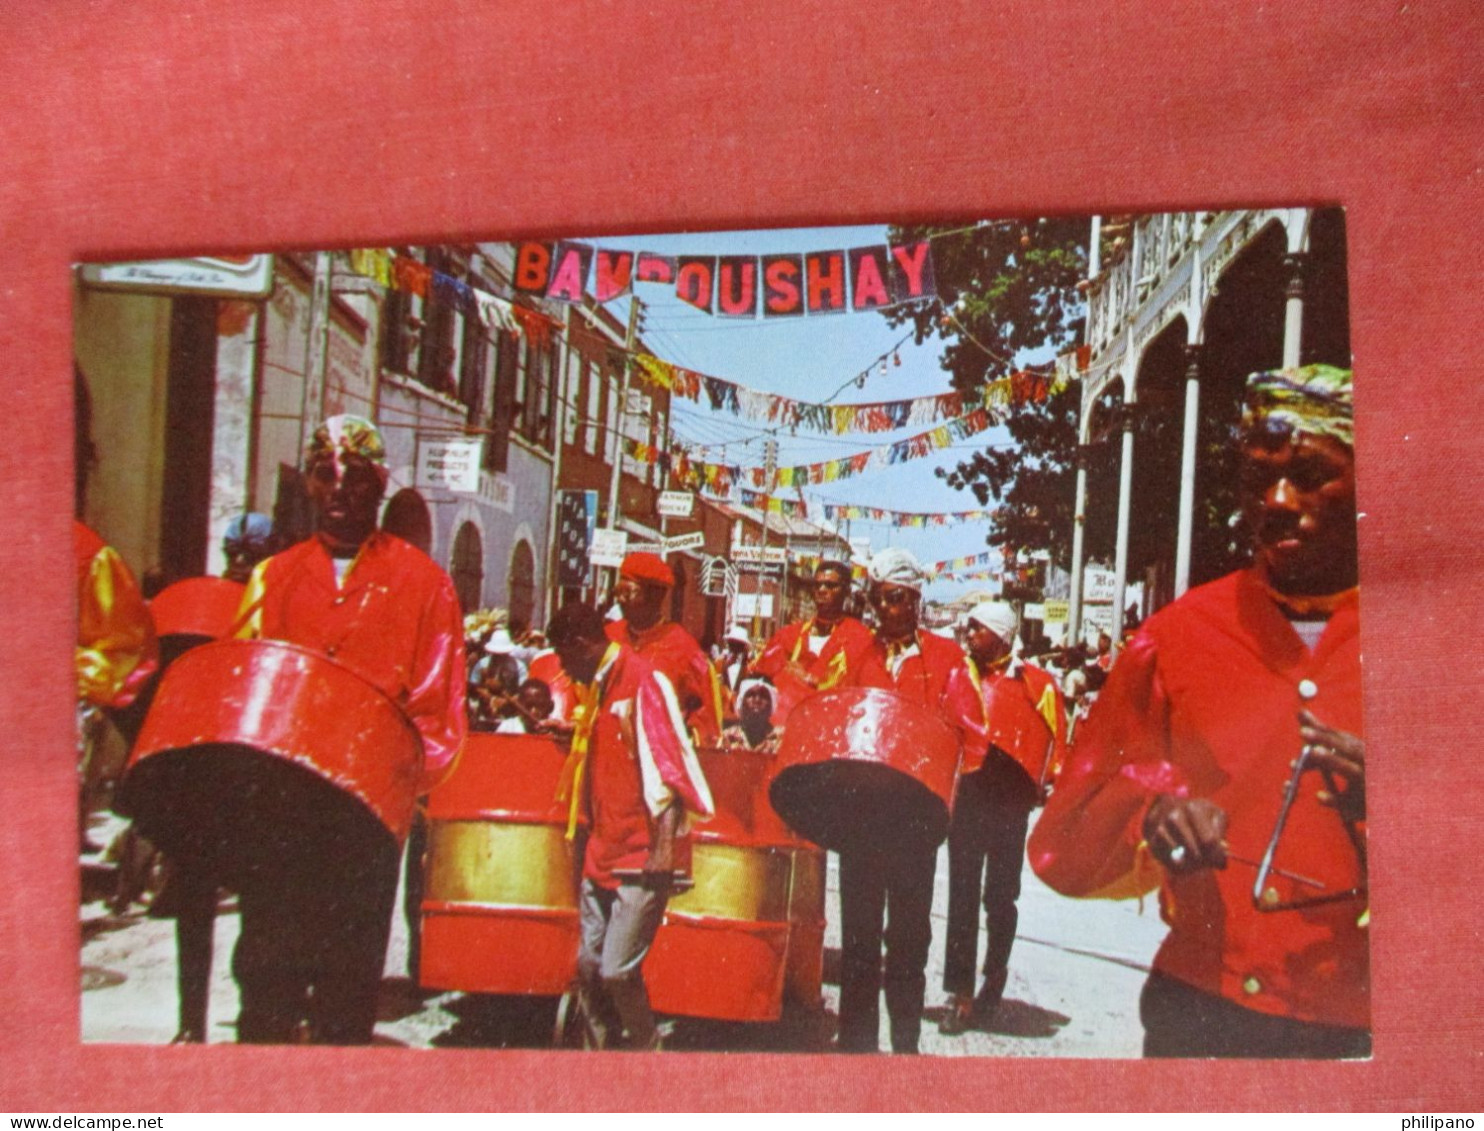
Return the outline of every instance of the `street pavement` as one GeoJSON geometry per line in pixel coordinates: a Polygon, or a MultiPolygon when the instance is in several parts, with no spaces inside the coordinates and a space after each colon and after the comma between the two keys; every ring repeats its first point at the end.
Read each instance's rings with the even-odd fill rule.
{"type": "MultiPolygon", "coordinates": [[[[1016,1057],[1029,1056],[1130,1058],[1140,1055],[1139,990],[1165,930],[1152,897],[1146,903],[1068,900],[1051,891],[1025,868],[1019,922],[1005,1001],[986,1025],[954,1038],[938,1033],[947,899],[947,849],[940,850],[933,906],[933,934],[921,1052],[928,1055],[1016,1057]]],[[[81,1034],[85,1042],[168,1044],[176,1030],[174,920],[152,919],[138,902],[122,915],[111,914],[105,897],[111,890],[111,868],[97,856],[83,859],[81,1034]]],[[[375,1037],[376,1044],[409,1047],[547,1047],[552,1040],[558,1004],[550,999],[495,998],[419,990],[406,976],[407,932],[400,913],[394,919],[375,1037]]],[[[675,1017],[666,1022],[668,1050],[828,1051],[838,1002],[838,986],[826,983],[822,1013],[789,1013],[777,1024],[732,1024],[675,1017]]],[[[216,922],[208,1042],[233,1042],[238,999],[229,964],[240,922],[233,899],[225,897],[216,922]]],[[[828,969],[839,946],[836,859],[829,856],[826,948],[828,969]]],[[[95,815],[91,837],[104,844],[122,827],[116,818],[95,815]]],[[[881,1047],[890,1048],[883,1002],[881,1047]]]]}

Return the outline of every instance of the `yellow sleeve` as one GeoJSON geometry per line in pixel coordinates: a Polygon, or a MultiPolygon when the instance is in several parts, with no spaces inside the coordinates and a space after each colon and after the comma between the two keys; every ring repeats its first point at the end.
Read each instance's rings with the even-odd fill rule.
{"type": "Polygon", "coordinates": [[[78,641],[75,655],[78,698],[101,707],[122,707],[132,702],[142,684],[157,667],[158,649],[152,618],[137,584],[124,562],[112,548],[105,546],[94,555],[81,582],[78,597],[78,641]]]}

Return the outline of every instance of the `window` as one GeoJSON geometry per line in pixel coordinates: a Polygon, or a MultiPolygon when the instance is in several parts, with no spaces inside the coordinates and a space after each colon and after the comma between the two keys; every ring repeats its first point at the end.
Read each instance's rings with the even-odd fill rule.
{"type": "Polygon", "coordinates": [[[493,393],[488,442],[485,449],[485,470],[492,472],[504,472],[508,465],[509,439],[515,416],[516,396],[516,385],[520,347],[519,339],[507,332],[500,331],[495,348],[496,361],[493,382],[493,393]]]}
{"type": "Polygon", "coordinates": [[[530,626],[536,596],[534,555],[528,542],[522,540],[516,546],[512,555],[509,576],[508,609],[510,624],[530,626]]]}
{"type": "Polygon", "coordinates": [[[489,361],[490,345],[485,329],[477,318],[468,317],[464,319],[462,348],[460,352],[459,381],[458,397],[467,409],[470,424],[477,426],[484,422],[484,390],[489,361]]]}
{"type": "Polygon", "coordinates": [[[416,336],[413,326],[416,296],[402,290],[388,289],[383,306],[381,338],[381,359],[384,369],[406,375],[411,372],[416,344],[416,336]]]}
{"type": "Polygon", "coordinates": [[[564,423],[562,443],[570,446],[576,443],[577,419],[580,402],[580,392],[583,364],[579,356],[574,352],[569,352],[565,389],[557,409],[564,423]]]}
{"type": "MultiPolygon", "coordinates": [[[[417,378],[421,383],[438,392],[453,395],[457,390],[454,374],[457,352],[454,345],[455,312],[452,306],[431,296],[424,304],[424,324],[422,332],[422,347],[419,351],[417,378]]],[[[451,273],[451,264],[447,255],[438,249],[429,249],[428,266],[446,275],[451,273]]]]}
{"type": "Polygon", "coordinates": [[[466,614],[481,607],[483,574],[482,567],[482,547],[478,528],[472,522],[466,522],[459,528],[454,542],[450,572],[462,610],[466,614]]]}
{"type": "Polygon", "coordinates": [[[589,454],[597,454],[599,439],[602,424],[602,379],[599,369],[590,362],[583,362],[586,387],[586,399],[582,414],[584,418],[584,450],[589,454]]]}

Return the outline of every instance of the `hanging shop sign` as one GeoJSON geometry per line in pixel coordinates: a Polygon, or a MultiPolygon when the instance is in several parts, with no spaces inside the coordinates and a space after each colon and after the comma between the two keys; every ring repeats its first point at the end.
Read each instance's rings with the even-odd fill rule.
{"type": "Polygon", "coordinates": [[[689,517],[694,511],[695,493],[688,491],[665,491],[660,494],[658,502],[658,512],[660,516],[677,517],[689,517]]]}
{"type": "Polygon", "coordinates": [[[273,280],[273,257],[269,255],[245,255],[241,256],[206,256],[190,258],[82,265],[81,276],[85,283],[97,287],[172,294],[187,293],[228,297],[263,298],[271,292],[273,280]]]}
{"type": "Polygon", "coordinates": [[[564,588],[579,588],[587,584],[589,579],[589,553],[595,530],[598,510],[598,492],[594,490],[567,490],[559,491],[558,518],[558,585],[564,588]]]}

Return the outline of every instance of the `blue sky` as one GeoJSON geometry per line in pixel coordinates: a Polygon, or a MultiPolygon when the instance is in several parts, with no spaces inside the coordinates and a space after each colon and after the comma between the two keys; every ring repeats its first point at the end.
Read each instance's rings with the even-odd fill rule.
{"type": "MultiPolygon", "coordinates": [[[[944,342],[936,337],[914,347],[906,326],[892,327],[881,314],[856,313],[764,320],[718,318],[678,300],[670,286],[639,283],[635,290],[646,307],[644,339],[653,354],[673,363],[757,389],[811,402],[826,401],[843,384],[866,372],[864,388],[849,387],[831,402],[843,404],[906,399],[951,391],[947,373],[938,364],[944,342]],[[889,357],[883,374],[879,359],[889,357]]],[[[933,473],[936,467],[948,468],[984,445],[1009,443],[1008,432],[995,428],[919,460],[873,470],[846,480],[804,488],[805,501],[855,504],[921,512],[972,510],[980,506],[970,491],[955,491],[933,473]]],[[[885,243],[887,227],[871,226],[601,237],[583,241],[600,246],[671,255],[754,254],[818,251],[885,243]]],[[[672,430],[684,441],[707,445],[709,460],[752,466],[762,463],[762,443],[770,431],[754,422],[677,400],[672,430]]],[[[870,536],[876,549],[889,544],[907,546],[925,563],[976,554],[986,550],[984,523],[912,529],[855,521],[850,530],[852,537],[870,536]]],[[[887,445],[923,429],[917,427],[889,433],[835,436],[777,433],[780,466],[820,462],[887,445]]],[[[937,582],[929,594],[944,598],[986,582],[937,582]]],[[[610,304],[616,317],[627,319],[628,298],[610,304]]]]}

